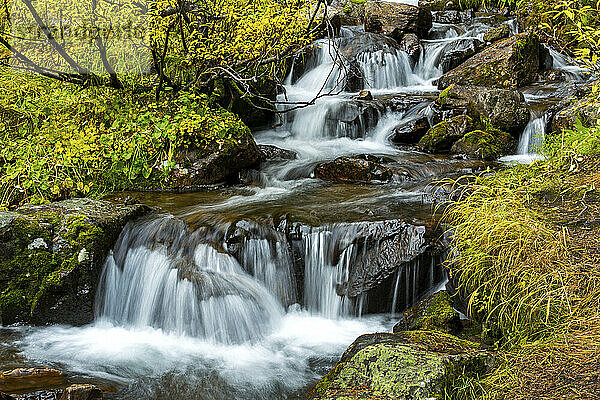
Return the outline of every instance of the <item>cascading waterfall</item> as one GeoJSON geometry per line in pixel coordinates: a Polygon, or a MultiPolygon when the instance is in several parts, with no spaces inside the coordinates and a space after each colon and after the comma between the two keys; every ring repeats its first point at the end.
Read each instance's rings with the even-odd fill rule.
{"type": "Polygon", "coordinates": [[[255,340],[270,330],[283,314],[283,308],[277,299],[262,285],[246,273],[232,256],[218,252],[211,244],[182,239],[186,231],[175,232],[171,246],[155,244],[151,248],[138,242],[152,239],[142,235],[150,235],[153,229],[173,229],[168,219],[127,227],[119,245],[124,253],[121,257],[110,254],[106,263],[98,293],[97,318],[121,325],[139,327],[150,326],[183,335],[198,337],[223,343],[237,343],[255,340]]]}
{"type": "MultiPolygon", "coordinates": [[[[390,330],[389,311],[393,316],[444,285],[443,256],[425,248],[425,228],[416,225],[389,235],[377,234],[377,220],[421,218],[421,214],[389,207],[401,190],[347,185],[327,186],[309,176],[318,162],[350,154],[398,155],[399,151],[389,145],[388,136],[395,127],[424,116],[432,119],[430,104],[433,81],[442,74],[444,57],[481,35],[489,26],[475,23],[471,26],[447,25],[425,42],[419,58],[412,58],[384,37],[366,33],[360,28],[341,28],[341,38],[317,41],[305,64],[296,63],[285,82],[286,93],[279,96],[281,108],[292,107],[294,102],[311,102],[320,92],[333,94],[285,115],[280,128],[256,134],[257,141],[296,151],[299,158],[261,168],[260,187],[230,188],[218,193],[226,202],[199,205],[210,218],[198,222],[185,213],[186,222],[168,215],[128,225],[106,261],[97,297],[96,323],[83,328],[47,327],[34,332],[23,354],[41,364],[52,360],[79,375],[87,374],[128,387],[122,398],[191,398],[292,399],[314,383],[315,377],[361,333],[390,330]],[[314,188],[313,198],[334,209],[345,200],[365,215],[361,223],[340,211],[331,219],[321,218],[310,203],[289,211],[290,219],[314,222],[293,235],[278,223],[262,231],[249,229],[236,243],[228,242],[231,220],[271,218],[271,223],[289,210],[268,209],[275,196],[292,193],[301,186],[314,188]],[[420,98],[397,109],[385,104],[385,95],[420,98]],[[356,93],[363,88],[372,91],[374,100],[356,100],[356,93]],[[331,189],[356,193],[356,197],[326,197],[331,189]],[[157,377],[152,390],[147,389],[148,376],[157,377]],[[375,190],[381,201],[366,203],[375,190]],[[264,197],[239,195],[242,191],[261,193],[264,197]],[[385,241],[396,234],[400,241],[385,241]],[[180,392],[186,382],[192,389],[180,392]]],[[[546,119],[533,118],[522,136],[520,153],[529,154],[539,151],[546,119]]],[[[414,153],[419,171],[409,171],[414,180],[433,179],[449,169],[431,156],[414,153]]],[[[551,52],[556,68],[569,72],[568,62],[551,52]]],[[[289,202],[302,203],[307,197],[300,197],[289,202]]],[[[409,160],[402,168],[411,169],[409,160]]]]}

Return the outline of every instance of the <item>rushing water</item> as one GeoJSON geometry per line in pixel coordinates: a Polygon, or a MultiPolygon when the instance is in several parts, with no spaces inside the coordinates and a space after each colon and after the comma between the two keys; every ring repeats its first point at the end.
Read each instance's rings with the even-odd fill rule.
{"type": "MultiPolygon", "coordinates": [[[[11,366],[51,365],[66,371],[72,382],[93,382],[110,391],[105,398],[132,399],[289,399],[304,398],[306,391],[337,359],[343,350],[360,334],[391,330],[395,315],[427,294],[442,288],[446,280],[440,265],[444,254],[433,254],[425,239],[427,221],[431,218],[432,192],[428,185],[440,177],[471,172],[482,165],[478,162],[428,155],[396,147],[388,140],[393,130],[420,117],[431,118],[429,105],[437,93],[432,82],[442,74],[444,56],[479,38],[490,26],[476,21],[467,25],[435,25],[418,58],[412,58],[384,37],[365,33],[361,27],[344,27],[339,38],[316,42],[306,65],[295,65],[279,98],[282,110],[306,104],[287,113],[277,128],[255,134],[258,142],[296,151],[298,159],[267,163],[249,176],[250,186],[227,188],[193,194],[148,194],[143,201],[162,208],[165,213],[127,226],[107,260],[97,295],[95,323],[83,327],[1,328],[0,358],[11,366]],[[387,157],[410,178],[389,184],[372,186],[328,184],[312,178],[315,164],[344,155],[365,153],[387,157]],[[354,97],[360,89],[370,89],[375,100],[361,102],[354,97]],[[362,291],[370,279],[380,286],[362,291]],[[379,266],[378,276],[370,276],[373,265],[379,266]]],[[[545,124],[544,116],[531,120],[521,139],[520,153],[527,154],[539,150],[545,124]]]]}

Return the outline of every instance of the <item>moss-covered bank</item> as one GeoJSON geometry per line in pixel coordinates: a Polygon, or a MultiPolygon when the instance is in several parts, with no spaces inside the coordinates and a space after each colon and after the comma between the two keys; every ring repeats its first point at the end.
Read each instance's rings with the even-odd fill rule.
{"type": "Polygon", "coordinates": [[[67,323],[77,325],[90,322],[93,317],[93,304],[96,288],[105,258],[126,223],[150,210],[142,205],[129,206],[86,199],[73,199],[40,206],[25,205],[14,212],[0,211],[0,318],[5,325],[17,322],[42,323],[67,323]]]}

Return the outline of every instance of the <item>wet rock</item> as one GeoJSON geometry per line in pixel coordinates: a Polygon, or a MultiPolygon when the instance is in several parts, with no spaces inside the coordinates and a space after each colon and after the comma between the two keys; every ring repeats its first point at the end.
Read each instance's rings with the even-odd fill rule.
{"type": "Polygon", "coordinates": [[[491,161],[505,155],[512,154],[516,147],[516,140],[509,134],[498,130],[488,129],[486,130],[476,130],[466,134],[452,146],[451,153],[456,154],[463,154],[473,158],[491,161]]]}
{"type": "Polygon", "coordinates": [[[16,400],[15,398],[5,393],[1,392],[0,393],[0,400],[16,400]]]}
{"type": "Polygon", "coordinates": [[[430,10],[425,7],[417,7],[410,5],[400,3],[384,2],[368,2],[365,6],[365,30],[369,32],[386,34],[400,41],[405,33],[413,33],[422,38],[426,37],[429,30],[432,26],[432,15],[430,10]]]}
{"type": "Polygon", "coordinates": [[[512,90],[456,85],[452,85],[441,92],[434,105],[434,112],[444,118],[457,115],[467,114],[478,124],[484,126],[491,126],[518,136],[530,120],[530,110],[526,107],[524,95],[516,90],[512,90]]]}
{"type": "Polygon", "coordinates": [[[21,368],[0,372],[0,390],[11,391],[17,391],[21,392],[33,389],[38,389],[46,387],[57,386],[63,384],[64,380],[62,373],[58,370],[50,368],[41,367],[39,368],[21,368]]]}
{"type": "Polygon", "coordinates": [[[353,139],[363,137],[369,128],[375,127],[384,111],[383,105],[379,101],[351,100],[337,103],[336,105],[329,108],[326,117],[326,132],[335,132],[334,136],[339,137],[349,137],[353,139]]]}
{"type": "Polygon", "coordinates": [[[401,220],[389,220],[387,221],[355,224],[352,228],[357,230],[359,234],[353,242],[357,249],[357,254],[361,254],[359,260],[354,262],[350,272],[347,290],[347,296],[354,298],[377,287],[400,268],[404,266],[429,250],[433,244],[429,236],[432,232],[425,226],[414,225],[401,220]]]}
{"type": "Polygon", "coordinates": [[[106,257],[126,223],[150,211],[148,207],[141,205],[128,205],[85,199],[74,199],[43,205],[25,205],[13,212],[0,211],[0,316],[4,324],[23,322],[37,324],[58,323],[81,325],[92,321],[95,292],[106,257]]]}
{"type": "Polygon", "coordinates": [[[471,117],[465,115],[461,115],[439,123],[430,129],[424,137],[419,142],[419,146],[423,151],[431,153],[445,153],[449,152],[455,142],[461,139],[466,133],[471,132],[475,128],[473,120],[471,117]]]}
{"type": "Polygon", "coordinates": [[[483,42],[477,39],[465,39],[463,40],[458,40],[454,41],[456,47],[448,49],[448,50],[441,59],[440,64],[444,73],[449,71],[459,66],[468,59],[478,53],[484,46],[483,42]]]}
{"type": "Polygon", "coordinates": [[[486,32],[483,37],[484,41],[487,42],[492,43],[502,39],[508,38],[510,35],[510,27],[505,24],[496,27],[491,29],[486,32]]]}
{"type": "Polygon", "coordinates": [[[424,108],[432,101],[438,98],[436,94],[424,94],[423,96],[417,97],[412,95],[402,94],[390,95],[378,96],[377,98],[385,108],[397,113],[405,113],[420,105],[424,108]]]}
{"type": "Polygon", "coordinates": [[[444,24],[461,24],[471,22],[474,18],[474,14],[470,11],[447,10],[449,11],[440,11],[432,13],[432,20],[437,23],[444,24]]]}
{"type": "Polygon", "coordinates": [[[539,67],[541,71],[551,70],[554,66],[554,60],[551,54],[549,49],[545,44],[541,44],[539,48],[539,63],[540,67],[539,67]]]}
{"type": "Polygon", "coordinates": [[[72,385],[66,388],[60,400],[99,400],[103,399],[103,392],[94,385],[86,384],[79,384],[77,385],[72,385]]]}
{"type": "Polygon", "coordinates": [[[567,105],[561,110],[556,113],[552,120],[552,130],[558,132],[565,129],[574,129],[577,124],[577,120],[581,121],[582,125],[588,127],[596,126],[600,118],[600,102],[592,101],[587,98],[577,100],[573,101],[567,105]]]}
{"type": "Polygon", "coordinates": [[[63,391],[62,389],[54,389],[52,390],[43,390],[25,393],[26,394],[21,394],[16,397],[16,400],[59,400],[62,395],[63,391]]]}
{"type": "Polygon", "coordinates": [[[424,0],[419,2],[419,6],[429,8],[433,12],[437,11],[450,10],[458,10],[459,8],[458,4],[452,1],[442,0],[432,0],[428,1],[424,0]]]}
{"type": "Polygon", "coordinates": [[[339,363],[322,378],[309,393],[308,399],[387,398],[418,399],[435,398],[446,389],[450,382],[461,374],[468,377],[475,377],[487,371],[493,363],[493,359],[489,354],[478,349],[478,345],[441,333],[416,331],[410,334],[374,334],[361,336],[349,347],[339,363]]]}
{"type": "Polygon", "coordinates": [[[438,39],[442,39],[446,38],[452,35],[448,32],[454,32],[454,36],[460,36],[465,34],[466,32],[462,26],[454,24],[435,24],[428,34],[428,39],[434,40],[438,39]]]}
{"type": "Polygon", "coordinates": [[[452,84],[457,84],[492,87],[512,89],[524,86],[535,81],[539,70],[539,40],[535,34],[527,32],[513,36],[507,39],[497,42],[471,58],[456,68],[444,74],[438,81],[438,89],[444,89],[452,84]]]}
{"type": "Polygon", "coordinates": [[[416,63],[421,55],[422,49],[421,43],[417,35],[413,33],[404,34],[399,42],[400,48],[408,54],[411,59],[413,63],[416,63]]]}
{"type": "Polygon", "coordinates": [[[279,147],[272,145],[258,145],[259,148],[262,154],[262,160],[293,160],[297,158],[297,153],[293,151],[279,148],[279,147]]]}
{"type": "Polygon", "coordinates": [[[360,16],[347,13],[342,10],[336,10],[333,15],[330,19],[330,22],[333,28],[335,34],[338,35],[342,26],[357,26],[362,24],[360,16]]]}
{"type": "Polygon", "coordinates": [[[201,150],[197,149],[180,149],[177,153],[175,160],[177,164],[168,178],[166,186],[169,190],[190,191],[202,186],[230,180],[237,180],[237,174],[241,171],[256,165],[260,162],[262,154],[248,129],[244,129],[244,133],[240,131],[236,143],[227,144],[221,147],[214,147],[201,150]]]}
{"type": "Polygon", "coordinates": [[[400,144],[416,144],[426,134],[430,127],[427,117],[419,116],[394,128],[390,138],[393,143],[400,144]]]}
{"type": "Polygon", "coordinates": [[[358,100],[366,100],[368,101],[373,100],[373,97],[370,91],[366,90],[362,90],[358,95],[356,98],[358,100]]]}
{"type": "Polygon", "coordinates": [[[319,179],[333,182],[350,183],[379,183],[392,181],[393,171],[389,168],[377,162],[363,159],[356,157],[341,157],[336,160],[319,164],[314,171],[314,176],[319,179]]]}
{"type": "Polygon", "coordinates": [[[459,334],[462,328],[462,324],[459,313],[453,308],[450,296],[447,291],[440,291],[421,301],[403,313],[404,320],[394,327],[394,332],[409,330],[436,330],[453,334],[459,334]],[[407,328],[402,330],[402,322],[407,328]]]}

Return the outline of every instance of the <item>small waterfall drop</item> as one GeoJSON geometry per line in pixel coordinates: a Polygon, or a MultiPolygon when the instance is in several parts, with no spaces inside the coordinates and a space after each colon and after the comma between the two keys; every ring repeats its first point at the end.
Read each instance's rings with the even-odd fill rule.
{"type": "Polygon", "coordinates": [[[255,279],[246,273],[232,256],[218,251],[208,243],[194,240],[182,226],[169,218],[128,226],[121,236],[119,247],[107,259],[97,297],[97,317],[119,325],[137,327],[153,327],[178,334],[202,338],[221,343],[237,343],[255,340],[269,332],[283,314],[283,308],[277,299],[255,279]]]}
{"type": "Polygon", "coordinates": [[[532,118],[526,127],[520,139],[517,151],[517,155],[523,155],[540,154],[543,147],[545,136],[545,131],[547,123],[547,119],[545,115],[544,116],[532,118]]]}

